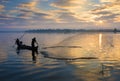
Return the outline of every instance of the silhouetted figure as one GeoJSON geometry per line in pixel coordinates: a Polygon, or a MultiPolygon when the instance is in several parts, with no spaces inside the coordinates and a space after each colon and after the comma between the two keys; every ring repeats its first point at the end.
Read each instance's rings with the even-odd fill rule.
{"type": "Polygon", "coordinates": [[[23,42],[21,41],[17,38],[15,43],[17,46],[18,47],[22,46],[23,42]]]}
{"type": "Polygon", "coordinates": [[[31,46],[34,47],[35,47],[35,43],[36,44],[38,45],[38,44],[35,37],[32,39],[31,46]]]}
{"type": "Polygon", "coordinates": [[[31,45],[32,47],[32,57],[33,61],[36,61],[36,57],[35,53],[38,54],[38,49],[37,51],[35,47],[36,47],[38,48],[38,44],[35,37],[32,39],[31,45]],[[37,43],[37,47],[36,45],[37,43]]]}
{"type": "Polygon", "coordinates": [[[35,37],[32,39],[31,45],[33,50],[37,53],[39,52],[35,51],[37,46],[38,49],[38,44],[35,37]]]}
{"type": "Polygon", "coordinates": [[[15,42],[16,46],[17,44],[17,48],[16,51],[18,55],[20,52],[21,47],[23,46],[23,42],[21,41],[17,38],[15,42]]]}
{"type": "Polygon", "coordinates": [[[20,46],[20,42],[18,38],[17,37],[15,44],[19,47],[20,46]]]}
{"type": "Polygon", "coordinates": [[[17,55],[19,53],[20,47],[20,40],[17,38],[15,42],[15,43],[17,46],[17,55]]]}
{"type": "Polygon", "coordinates": [[[20,40],[17,38],[15,42],[16,46],[17,44],[17,48],[16,51],[18,55],[20,51],[20,40]]]}

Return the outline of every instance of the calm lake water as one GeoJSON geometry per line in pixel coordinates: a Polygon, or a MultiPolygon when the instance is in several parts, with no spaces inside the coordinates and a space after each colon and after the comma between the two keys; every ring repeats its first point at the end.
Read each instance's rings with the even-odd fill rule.
{"type": "Polygon", "coordinates": [[[40,54],[36,55],[36,60],[33,61],[32,58],[31,51],[29,50],[21,50],[19,54],[16,53],[16,46],[14,45],[15,39],[20,37],[24,34],[22,33],[0,33],[0,81],[120,81],[120,35],[119,33],[113,34],[115,33],[72,33],[68,34],[56,33],[26,33],[21,40],[22,40],[24,44],[30,45],[31,43],[31,38],[36,37],[39,44],[39,53],[40,54]]]}

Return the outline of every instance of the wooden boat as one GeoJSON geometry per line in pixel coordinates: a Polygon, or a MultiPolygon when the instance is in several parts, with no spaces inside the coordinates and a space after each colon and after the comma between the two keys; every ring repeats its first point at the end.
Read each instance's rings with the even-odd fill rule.
{"type": "Polygon", "coordinates": [[[38,46],[37,46],[33,48],[32,46],[25,45],[21,45],[16,48],[19,50],[32,50],[37,51],[38,50],[38,46]]]}
{"type": "Polygon", "coordinates": [[[34,47],[34,48],[31,46],[23,45],[19,45],[21,46],[18,46],[16,51],[18,55],[20,52],[20,50],[29,50],[33,52],[31,53],[35,53],[38,54],[38,46],[34,47]]]}

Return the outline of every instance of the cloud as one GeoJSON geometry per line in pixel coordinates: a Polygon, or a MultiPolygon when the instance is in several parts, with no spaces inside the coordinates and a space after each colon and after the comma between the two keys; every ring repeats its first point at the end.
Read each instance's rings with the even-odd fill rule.
{"type": "MultiPolygon", "coordinates": [[[[47,11],[41,10],[38,6],[40,2],[40,0],[33,0],[30,2],[26,2],[24,3],[22,2],[18,4],[18,2],[16,6],[13,10],[11,7],[9,9],[5,10],[4,15],[2,12],[0,15],[0,23],[1,21],[2,25],[7,26],[14,26],[18,25],[21,26],[25,25],[23,26],[30,25],[37,25],[41,23],[47,23],[54,22],[53,19],[46,18],[46,16],[48,16],[52,14],[47,11]]],[[[0,5],[0,10],[1,12],[4,8],[4,6],[2,5],[0,5]]]]}
{"type": "MultiPolygon", "coordinates": [[[[115,2],[108,4],[104,4],[103,6],[96,9],[92,10],[92,13],[96,15],[99,15],[99,18],[98,19],[106,20],[107,21],[111,23],[111,22],[115,23],[113,22],[120,22],[118,20],[120,16],[120,4],[119,6],[120,2],[119,0],[119,2],[115,2]]],[[[110,0],[109,1],[110,3],[110,0]]],[[[112,1],[111,0],[111,2],[112,2],[112,1]]]]}
{"type": "MultiPolygon", "coordinates": [[[[68,16],[69,14],[69,17],[71,17],[79,21],[79,22],[82,21],[80,22],[87,20],[85,19],[89,19],[89,15],[90,17],[89,12],[88,6],[90,5],[86,5],[90,3],[86,0],[81,0],[83,1],[79,0],[57,0],[57,1],[51,4],[51,6],[62,9],[64,10],[63,14],[61,12],[61,16],[62,15],[65,15],[66,11],[68,16]]],[[[65,20],[64,18],[63,20],[65,20]]]]}
{"type": "Polygon", "coordinates": [[[33,2],[24,3],[19,5],[19,7],[25,9],[23,8],[27,9],[31,9],[32,10],[36,8],[37,2],[33,1],[33,2]]]}
{"type": "Polygon", "coordinates": [[[84,0],[80,1],[82,0],[57,0],[50,5],[52,6],[66,9],[71,8],[77,8],[75,7],[80,8],[81,8],[81,5],[83,5],[88,1],[84,0]]]}
{"type": "Polygon", "coordinates": [[[4,11],[5,6],[1,5],[0,6],[0,12],[4,11]]]}
{"type": "MultiPolygon", "coordinates": [[[[99,9],[101,7],[100,4],[94,3],[96,2],[93,3],[92,1],[82,0],[83,1],[79,0],[73,0],[75,1],[71,0],[61,0],[57,1],[51,4],[51,6],[61,9],[62,9],[63,12],[59,13],[55,13],[59,15],[58,18],[62,20],[61,21],[65,22],[65,21],[70,23],[73,22],[77,22],[85,24],[86,22],[86,24],[90,24],[91,22],[91,26],[93,23],[96,23],[96,19],[98,19],[100,16],[101,18],[101,16],[97,14],[93,14],[93,8],[96,8],[96,5],[99,9]]],[[[97,20],[99,21],[101,22],[101,20],[97,20]]]]}
{"type": "Polygon", "coordinates": [[[62,13],[61,12],[59,17],[62,19],[60,20],[64,20],[69,21],[69,20],[68,16],[73,18],[76,19],[76,22],[87,22],[85,23],[91,22],[96,23],[96,19],[97,20],[101,21],[99,22],[104,21],[109,21],[107,22],[111,21],[115,22],[114,19],[116,20],[120,13],[120,0],[103,0],[99,1],[102,2],[103,4],[98,3],[94,3],[90,1],[84,0],[80,1],[82,0],[58,0],[57,1],[52,3],[51,6],[65,10],[65,12],[62,13]],[[104,3],[105,2],[109,2],[109,4],[104,4],[104,3]],[[67,15],[65,15],[65,13],[66,11],[67,13],[67,15]]]}
{"type": "Polygon", "coordinates": [[[9,0],[0,0],[0,3],[4,3],[9,2],[9,0]]]}
{"type": "MultiPolygon", "coordinates": [[[[120,21],[120,0],[19,0],[21,1],[13,0],[1,0],[0,3],[0,20],[2,24],[6,22],[5,21],[12,25],[26,25],[24,26],[28,25],[30,26],[35,25],[39,26],[39,24],[48,24],[48,27],[50,24],[63,24],[66,26],[70,26],[71,28],[71,24],[81,25],[86,27],[87,26],[96,26],[96,24],[100,24],[103,25],[106,23],[114,24],[115,23],[119,23],[120,21]],[[7,3],[3,3],[7,1],[10,1],[7,3]],[[20,23],[23,22],[22,24],[20,23]]],[[[57,26],[59,25],[55,25],[57,26]]]]}
{"type": "Polygon", "coordinates": [[[115,17],[114,20],[116,22],[120,22],[120,15],[119,15],[115,17]]]}
{"type": "Polygon", "coordinates": [[[99,0],[103,3],[106,2],[111,2],[112,3],[120,0],[99,0]]]}
{"type": "Polygon", "coordinates": [[[52,24],[54,20],[54,23],[59,23],[63,22],[63,19],[59,18],[60,17],[60,13],[63,14],[61,13],[65,11],[61,10],[51,10],[45,11],[47,10],[43,10],[37,6],[40,5],[35,2],[29,2],[27,3],[23,3],[21,4],[17,7],[19,11],[18,11],[20,15],[18,16],[20,17],[28,19],[32,19],[36,21],[35,19],[40,19],[41,20],[42,18],[42,21],[46,20],[46,23],[50,22],[48,23],[52,22],[52,24]]]}
{"type": "MultiPolygon", "coordinates": [[[[40,0],[35,0],[31,2],[27,2],[27,3],[22,3],[17,6],[17,9],[15,13],[19,13],[17,14],[17,17],[19,17],[19,18],[27,19],[27,21],[30,21],[31,22],[31,20],[32,20],[33,23],[33,19],[35,23],[38,19],[39,21],[44,21],[46,19],[47,22],[47,19],[45,18],[45,16],[49,16],[49,12],[47,12],[39,8],[38,6],[40,2],[40,0]],[[32,19],[30,20],[30,19],[32,19]]],[[[49,21],[49,18],[48,21],[49,21]]],[[[13,12],[14,13],[14,12],[13,12]]]]}

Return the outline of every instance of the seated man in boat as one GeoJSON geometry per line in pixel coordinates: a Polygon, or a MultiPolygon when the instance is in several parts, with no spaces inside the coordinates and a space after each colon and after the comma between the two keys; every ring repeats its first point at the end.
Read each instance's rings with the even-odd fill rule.
{"type": "Polygon", "coordinates": [[[18,55],[22,46],[22,41],[21,41],[17,38],[15,42],[15,43],[17,46],[17,51],[16,49],[18,55]]]}
{"type": "Polygon", "coordinates": [[[25,49],[27,47],[31,48],[29,47],[31,46],[23,45],[23,42],[21,41],[17,38],[15,44],[17,45],[17,49],[20,50],[21,49],[25,49]]]}
{"type": "Polygon", "coordinates": [[[20,46],[20,42],[18,38],[17,38],[15,42],[15,44],[19,47],[20,46]]]}
{"type": "Polygon", "coordinates": [[[22,41],[20,41],[17,37],[15,44],[17,45],[17,49],[21,49],[20,48],[22,45],[22,41]]]}

